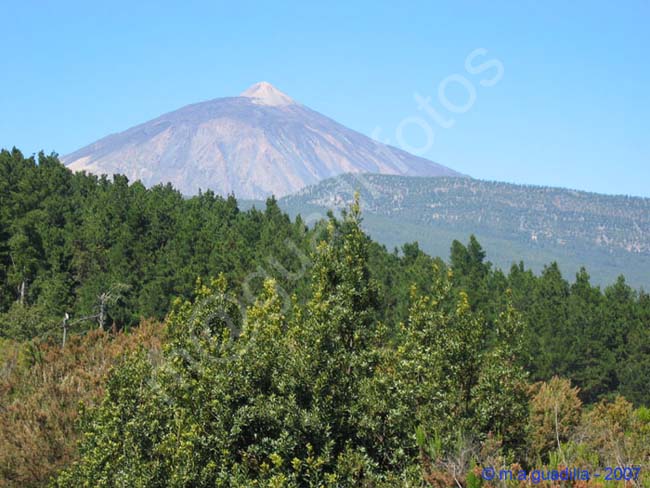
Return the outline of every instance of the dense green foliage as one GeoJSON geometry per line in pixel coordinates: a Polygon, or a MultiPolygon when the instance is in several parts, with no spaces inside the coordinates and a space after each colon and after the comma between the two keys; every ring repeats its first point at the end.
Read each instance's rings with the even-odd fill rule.
{"type": "MultiPolygon", "coordinates": [[[[0,311],[8,314],[0,318],[0,335],[28,338],[59,324],[67,311],[73,318],[92,316],[97,323],[103,307],[105,311],[104,326],[115,322],[119,328],[137,323],[141,317],[163,318],[175,296],[190,298],[197,277],[211,277],[223,272],[236,283],[243,283],[250,272],[260,265],[274,269],[263,260],[272,255],[290,269],[300,269],[300,256],[284,243],[287,238],[299,248],[305,248],[306,230],[300,222],[291,223],[271,199],[265,211],[240,212],[234,198],[222,198],[208,192],[187,200],[169,186],[159,186],[147,191],[140,183],[128,184],[126,177],[116,176],[111,180],[83,174],[72,174],[53,156],[39,155],[38,162],[15,151],[0,151],[0,311]]],[[[251,290],[260,289],[263,273],[246,283],[251,290]]]]}
{"type": "MultiPolygon", "coordinates": [[[[129,185],[125,177],[115,176],[113,180],[67,171],[54,156],[39,155],[39,162],[14,152],[0,151],[0,278],[0,336],[24,339],[47,333],[60,334],[61,319],[67,311],[73,319],[92,317],[92,322],[121,327],[137,324],[141,317],[164,318],[174,298],[191,299],[197,277],[206,280],[223,273],[233,288],[231,292],[241,314],[254,301],[265,278],[277,279],[285,312],[294,293],[302,303],[308,299],[309,257],[325,230],[320,224],[310,231],[299,218],[291,222],[271,198],[263,210],[240,211],[234,198],[221,198],[208,192],[187,200],[169,186],[146,189],[139,183],[129,185]]],[[[523,265],[513,266],[507,276],[489,264],[479,243],[473,237],[466,246],[454,241],[449,265],[422,252],[417,244],[405,244],[399,252],[390,253],[372,241],[368,245],[368,267],[377,285],[375,314],[387,325],[408,320],[409,289],[414,283],[426,294],[441,273],[453,270],[453,288],[467,292],[472,309],[486,316],[488,331],[494,331],[498,310],[503,306],[505,291],[511,289],[513,303],[525,322],[523,356],[532,379],[543,380],[559,374],[572,380],[581,390],[582,400],[589,402],[620,392],[636,404],[650,404],[650,387],[645,379],[650,373],[649,327],[650,295],[633,290],[622,278],[604,290],[591,285],[586,270],[581,270],[573,284],[565,280],[556,264],[548,265],[538,277],[523,265]]],[[[93,326],[90,320],[75,323],[76,329],[93,326]]]]}
{"type": "Polygon", "coordinates": [[[241,323],[241,335],[233,336],[231,316],[233,311],[224,277],[214,282],[212,289],[201,288],[195,303],[178,304],[168,322],[172,336],[163,365],[155,369],[140,355],[110,380],[105,401],[93,417],[81,448],[82,460],[58,479],[61,486],[367,486],[394,486],[420,480],[421,453],[417,436],[423,445],[439,442],[442,450],[450,449],[459,433],[479,442],[491,433],[503,441],[504,452],[515,452],[522,444],[527,410],[526,381],[515,356],[521,325],[514,311],[506,306],[499,320],[498,341],[488,346],[484,319],[471,310],[466,294],[453,292],[448,279],[440,278],[431,295],[419,296],[414,289],[408,321],[401,328],[379,321],[377,288],[368,271],[368,240],[359,227],[358,206],[341,222],[329,221],[327,238],[315,251],[310,298],[305,306],[295,303],[293,313],[285,317],[274,280],[266,281],[264,291],[241,323]]]}
{"type": "MultiPolygon", "coordinates": [[[[207,193],[185,199],[170,186],[147,189],[118,175],[111,179],[68,172],[53,155],[25,159],[17,150],[0,153],[0,342],[25,341],[27,350],[51,351],[60,344],[62,319],[67,312],[72,335],[93,328],[134,329],[141,317],[166,318],[167,330],[163,356],[154,360],[143,351],[131,355],[108,379],[103,404],[87,412],[75,428],[56,420],[74,418],[73,393],[29,378],[41,378],[43,365],[32,362],[19,376],[32,382],[28,389],[12,378],[12,396],[0,402],[0,424],[52,449],[59,464],[78,458],[55,482],[61,486],[419,486],[423,481],[440,486],[470,483],[472,463],[556,464],[570,459],[592,467],[609,460],[608,447],[632,462],[649,465],[650,416],[642,406],[650,403],[650,296],[629,286],[622,277],[606,289],[592,285],[584,268],[569,283],[554,262],[537,275],[520,263],[505,273],[491,264],[476,237],[452,242],[449,262],[426,255],[415,242],[390,252],[363,233],[358,201],[338,219],[331,214],[309,228],[300,217],[291,221],[271,198],[263,210],[240,211],[236,200],[207,193]],[[38,397],[57,406],[40,426],[17,405],[38,397]],[[69,443],[83,430],[79,453],[49,431],[65,431],[69,443]]],[[[29,476],[15,467],[20,456],[12,451],[12,477],[30,485],[29,476]]],[[[70,373],[69,381],[81,381],[97,372],[84,366],[70,373]]],[[[70,344],[56,361],[68,368],[75,361],[70,344]]],[[[12,372],[7,358],[0,357],[2,370],[12,372]]],[[[96,396],[99,385],[85,389],[96,396]]],[[[90,342],[91,355],[99,350],[90,342]]]]}

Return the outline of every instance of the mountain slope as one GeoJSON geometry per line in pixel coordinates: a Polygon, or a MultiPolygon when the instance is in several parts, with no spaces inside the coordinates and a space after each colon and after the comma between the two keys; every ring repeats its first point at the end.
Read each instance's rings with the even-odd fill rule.
{"type": "Polygon", "coordinates": [[[272,194],[283,196],[326,178],[345,173],[373,173],[418,176],[461,176],[453,170],[395,148],[381,144],[330,119],[298,103],[268,83],[262,82],[249,88],[238,97],[222,98],[187,106],[117,134],[111,135],[64,157],[63,162],[75,171],[83,170],[98,174],[124,174],[132,180],[140,179],[147,186],[169,182],[185,194],[195,194],[201,189],[210,189],[222,195],[233,193],[240,198],[263,198],[272,194]]]}
{"type": "Polygon", "coordinates": [[[424,250],[434,255],[447,256],[452,239],[466,240],[471,233],[475,234],[486,248],[489,258],[500,267],[508,269],[513,262],[521,260],[537,271],[552,261],[557,261],[569,277],[584,265],[597,283],[604,284],[613,282],[619,274],[624,274],[633,285],[650,288],[650,199],[622,196],[612,196],[561,189],[488,182],[465,178],[417,178],[377,175],[344,175],[320,183],[280,200],[280,205],[291,214],[324,215],[326,209],[342,207],[350,201],[355,190],[360,191],[366,229],[373,237],[389,247],[399,246],[405,242],[418,241],[424,250]]]}

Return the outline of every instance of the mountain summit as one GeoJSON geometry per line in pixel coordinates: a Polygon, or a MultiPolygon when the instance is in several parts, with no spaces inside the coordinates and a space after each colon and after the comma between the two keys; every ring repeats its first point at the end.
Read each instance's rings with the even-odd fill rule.
{"type": "Polygon", "coordinates": [[[63,161],[70,169],[98,174],[124,174],[131,180],[140,180],[147,186],[170,182],[183,193],[189,195],[208,188],[222,195],[233,193],[240,198],[260,199],[273,194],[279,197],[292,193],[306,186],[343,173],[373,173],[414,176],[461,176],[453,170],[393,147],[379,143],[328,118],[297,102],[267,82],[259,82],[235,97],[221,98],[186,106],[124,131],[104,138],[64,157],[63,161]]]}
{"type": "Polygon", "coordinates": [[[256,83],[240,94],[240,97],[250,98],[253,102],[261,105],[276,106],[289,105],[295,103],[290,97],[279,90],[269,83],[264,81],[262,82],[256,83]]]}

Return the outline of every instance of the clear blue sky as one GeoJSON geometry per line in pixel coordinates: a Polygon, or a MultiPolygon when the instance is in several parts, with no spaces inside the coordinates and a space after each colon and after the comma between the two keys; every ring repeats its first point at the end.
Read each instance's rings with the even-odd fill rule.
{"type": "Polygon", "coordinates": [[[650,196],[650,62],[650,1],[590,1],[522,2],[353,2],[241,2],[67,2],[3,1],[0,35],[0,147],[17,146],[28,154],[42,150],[66,154],[112,132],[117,132],[189,103],[237,94],[256,81],[267,80],[297,100],[360,132],[409,147],[426,149],[424,156],[470,175],[485,179],[569,187],[607,193],[650,196]],[[465,69],[466,57],[478,47],[488,52],[471,60],[474,67],[495,58],[503,67],[503,77],[491,87],[479,84],[498,75],[495,67],[474,75],[465,69]],[[415,93],[431,97],[431,107],[446,120],[454,118],[453,127],[443,128],[415,103],[415,93]],[[450,113],[439,100],[439,87],[446,78],[445,101],[457,109],[468,102],[469,90],[475,90],[474,104],[463,113],[450,113]]]}

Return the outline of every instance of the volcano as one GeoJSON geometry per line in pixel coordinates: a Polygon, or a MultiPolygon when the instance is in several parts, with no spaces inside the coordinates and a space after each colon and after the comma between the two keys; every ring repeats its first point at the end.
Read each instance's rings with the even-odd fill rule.
{"type": "Polygon", "coordinates": [[[382,144],[331,119],[299,103],[267,82],[259,82],[235,97],[226,97],[189,105],[119,133],[108,136],[63,157],[63,162],[72,170],[107,175],[124,174],[132,181],[139,180],[147,186],[169,182],[184,194],[191,195],[209,189],[221,195],[234,194],[237,198],[260,199],[273,195],[281,197],[328,178],[346,173],[368,173],[410,176],[462,176],[451,169],[391,146],[382,144]]]}

